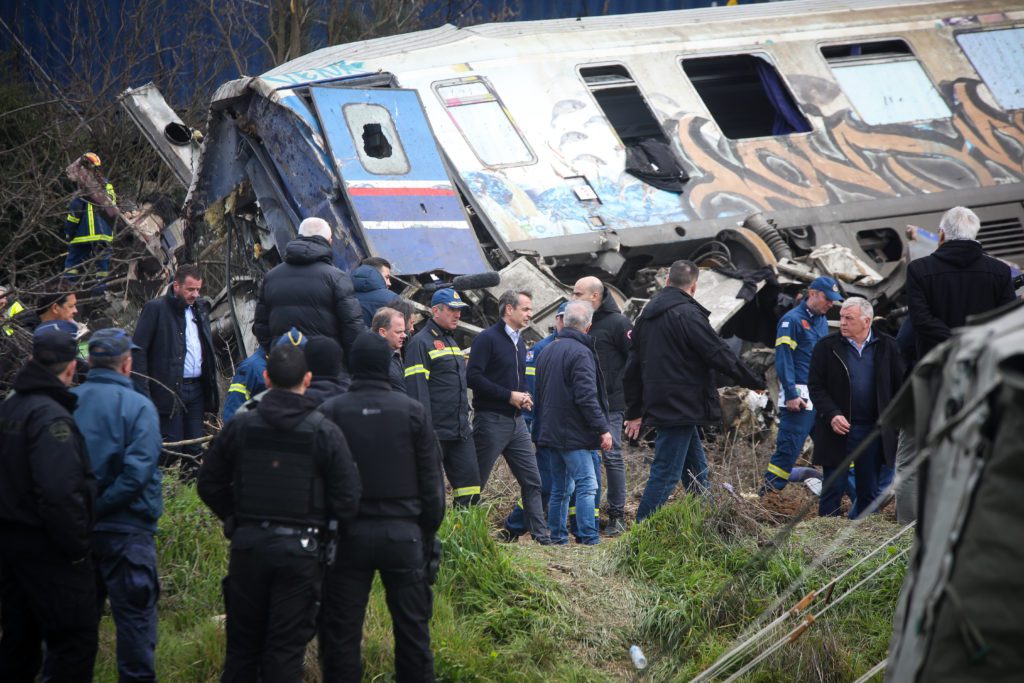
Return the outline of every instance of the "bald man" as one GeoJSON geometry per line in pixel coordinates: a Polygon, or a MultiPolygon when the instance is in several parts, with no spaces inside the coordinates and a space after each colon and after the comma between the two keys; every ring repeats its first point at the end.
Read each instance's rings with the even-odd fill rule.
{"type": "Polygon", "coordinates": [[[623,385],[623,373],[628,357],[632,323],[620,310],[604,283],[596,277],[588,276],[578,280],[573,287],[572,299],[590,304],[594,311],[592,325],[588,334],[595,339],[596,350],[607,393],[609,412],[609,422],[613,439],[612,447],[604,451],[602,459],[606,473],[608,525],[605,530],[606,535],[616,536],[625,531],[624,509],[626,494],[625,468],[621,450],[621,441],[625,404],[623,385]]]}

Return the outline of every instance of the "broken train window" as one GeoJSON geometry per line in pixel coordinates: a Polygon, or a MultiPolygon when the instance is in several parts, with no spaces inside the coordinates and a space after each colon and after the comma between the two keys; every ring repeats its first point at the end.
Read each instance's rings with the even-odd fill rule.
{"type": "Polygon", "coordinates": [[[343,106],[343,113],[361,163],[367,172],[379,175],[403,175],[409,172],[410,166],[388,108],[375,104],[351,103],[343,106]]]}
{"type": "Polygon", "coordinates": [[[434,89],[453,121],[483,165],[491,167],[505,167],[533,163],[536,158],[514,124],[500,100],[485,81],[477,77],[436,83],[434,89]]]}
{"type": "Polygon", "coordinates": [[[776,69],[768,60],[751,53],[725,56],[685,58],[681,60],[681,67],[722,132],[728,139],[741,139],[785,135],[811,132],[811,126],[776,69]]]}
{"type": "Polygon", "coordinates": [[[1003,110],[1024,109],[1024,27],[958,34],[956,40],[1003,110]]]}
{"type": "Polygon", "coordinates": [[[906,42],[899,39],[873,42],[823,46],[820,51],[828,63],[837,81],[862,121],[870,125],[878,125],[950,118],[952,113],[906,42]]]}
{"type": "Polygon", "coordinates": [[[620,65],[580,67],[579,72],[595,100],[623,144],[626,154],[625,171],[659,190],[681,193],[689,177],[679,164],[671,149],[670,143],[662,128],[627,69],[620,65]]]}

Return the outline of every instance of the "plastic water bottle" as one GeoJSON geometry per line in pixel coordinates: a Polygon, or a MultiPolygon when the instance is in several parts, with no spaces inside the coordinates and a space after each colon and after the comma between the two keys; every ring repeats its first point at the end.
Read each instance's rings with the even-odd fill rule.
{"type": "Polygon", "coordinates": [[[641,648],[637,645],[633,645],[628,649],[633,663],[636,669],[641,670],[645,669],[647,665],[647,660],[641,648]]]}

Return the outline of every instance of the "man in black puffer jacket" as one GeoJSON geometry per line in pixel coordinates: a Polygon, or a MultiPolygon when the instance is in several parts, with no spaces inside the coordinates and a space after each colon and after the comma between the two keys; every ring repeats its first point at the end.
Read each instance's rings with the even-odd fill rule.
{"type": "Polygon", "coordinates": [[[906,287],[910,319],[917,338],[917,357],[921,358],[933,348],[950,337],[952,328],[963,326],[968,316],[984,313],[1014,300],[1010,266],[984,254],[982,246],[976,239],[981,224],[976,214],[965,207],[954,207],[945,213],[940,221],[940,246],[933,254],[912,261],[908,267],[906,287]]]}
{"type": "Polygon", "coordinates": [[[682,260],[671,264],[667,286],[650,300],[637,320],[632,339],[633,345],[624,376],[626,403],[626,435],[633,439],[638,435],[641,423],[658,429],[654,462],[637,514],[637,520],[642,521],[665,503],[682,478],[688,489],[706,490],[708,483],[706,460],[697,430],[698,425],[718,425],[721,419],[716,373],[724,373],[740,385],[759,390],[766,387],[736,356],[709,324],[709,312],[693,298],[697,288],[699,269],[693,262],[682,260]]]}
{"type": "Polygon", "coordinates": [[[628,358],[632,324],[628,318],[622,314],[609,289],[597,277],[589,276],[578,280],[573,287],[573,299],[587,302],[594,308],[593,321],[589,334],[594,340],[608,401],[608,415],[613,441],[612,449],[604,452],[602,458],[607,476],[607,508],[609,520],[606,532],[610,536],[616,536],[625,531],[624,510],[626,495],[625,469],[621,449],[621,441],[625,407],[623,384],[623,374],[628,358]]]}
{"type": "Polygon", "coordinates": [[[284,253],[284,261],[266,274],[260,287],[252,331],[263,348],[269,349],[272,342],[294,326],[308,336],[328,336],[339,342],[346,356],[356,336],[365,329],[359,304],[349,275],[333,265],[330,227],[322,218],[307,218],[299,225],[299,236],[287,244],[284,253]]]}

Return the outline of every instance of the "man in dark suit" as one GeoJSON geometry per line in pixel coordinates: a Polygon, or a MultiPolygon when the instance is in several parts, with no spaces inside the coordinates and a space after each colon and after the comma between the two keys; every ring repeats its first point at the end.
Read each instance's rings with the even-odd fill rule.
{"type": "MultiPolygon", "coordinates": [[[[183,265],[176,271],[170,293],[145,303],[132,339],[138,349],[133,352],[133,378],[136,390],[152,399],[160,416],[161,431],[164,442],[174,442],[199,438],[203,435],[203,413],[216,413],[219,405],[216,365],[209,315],[210,303],[201,297],[202,277],[198,268],[192,265],[183,265]]],[[[190,445],[174,449],[194,456],[199,454],[199,445],[190,445]]],[[[160,465],[171,465],[177,458],[164,452],[160,465]]]]}

